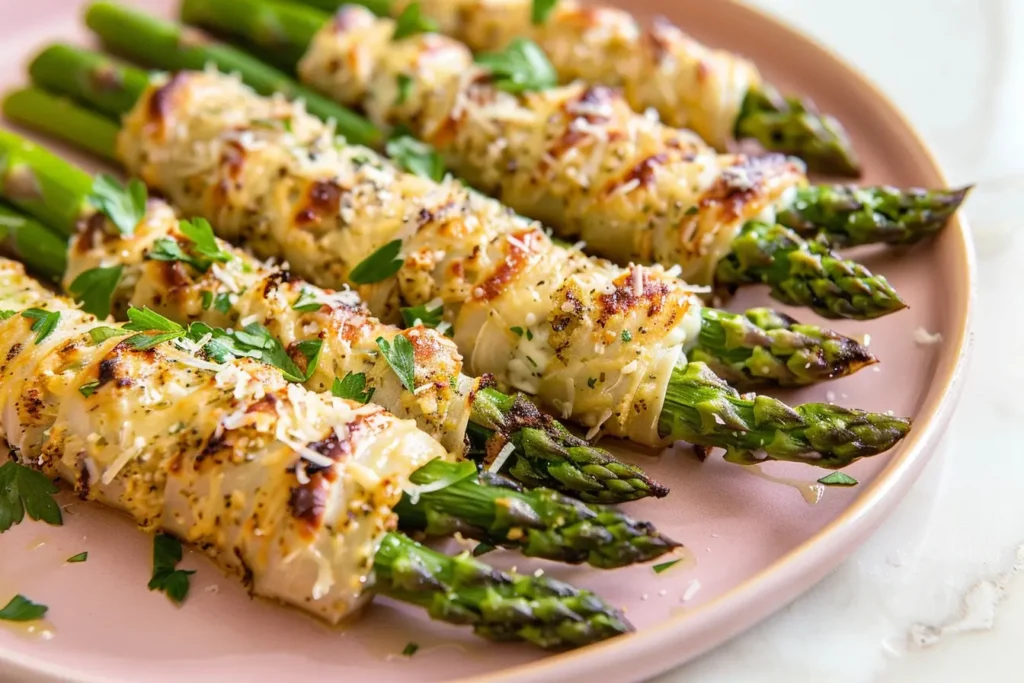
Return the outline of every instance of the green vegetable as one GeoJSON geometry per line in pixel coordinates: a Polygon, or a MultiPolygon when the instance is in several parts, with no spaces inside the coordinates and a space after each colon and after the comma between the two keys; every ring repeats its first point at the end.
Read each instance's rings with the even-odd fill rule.
{"type": "Polygon", "coordinates": [[[105,215],[123,235],[132,235],[136,227],[145,215],[147,195],[145,186],[140,180],[133,178],[125,186],[109,175],[99,174],[94,179],[92,190],[87,199],[92,206],[105,215]]]}
{"type": "Polygon", "coordinates": [[[402,246],[402,241],[396,239],[380,247],[353,268],[349,275],[349,280],[356,284],[371,284],[382,281],[396,274],[404,263],[403,259],[397,258],[402,246]]]}
{"type": "Polygon", "coordinates": [[[366,389],[366,375],[363,373],[354,373],[350,372],[342,379],[335,377],[331,392],[336,397],[356,401],[364,404],[370,401],[375,391],[375,388],[366,389]]]}
{"type": "Polygon", "coordinates": [[[59,491],[51,480],[41,473],[9,460],[0,467],[0,533],[7,531],[13,526],[22,522],[26,513],[31,519],[57,526],[62,525],[61,510],[52,496],[59,491]]]}
{"type": "Polygon", "coordinates": [[[423,16],[420,3],[414,2],[405,8],[396,20],[396,24],[392,40],[399,40],[403,38],[422,33],[429,33],[436,32],[438,28],[437,23],[423,16]]]}
{"type": "Polygon", "coordinates": [[[653,564],[653,568],[654,572],[659,574],[666,571],[681,561],[680,559],[670,561],[654,565],[653,564]]]}
{"type": "Polygon", "coordinates": [[[403,104],[407,101],[414,83],[413,78],[406,74],[399,74],[397,77],[397,82],[398,94],[396,102],[399,105],[403,104]]]}
{"type": "Polygon", "coordinates": [[[99,380],[90,382],[84,384],[79,387],[79,393],[86,398],[88,398],[96,392],[100,385],[99,380]]]}
{"type": "Polygon", "coordinates": [[[428,308],[427,304],[414,307],[405,307],[401,309],[401,313],[405,327],[412,327],[417,325],[421,325],[428,328],[437,328],[444,323],[443,318],[443,304],[433,308],[428,308]]]}
{"type": "Polygon", "coordinates": [[[35,308],[31,308],[22,312],[22,317],[36,321],[30,327],[31,331],[38,332],[35,341],[36,345],[40,344],[55,328],[59,321],[61,316],[60,312],[56,311],[47,311],[43,309],[35,308]]]}
{"type": "Polygon", "coordinates": [[[856,486],[859,482],[854,478],[840,471],[835,471],[817,480],[821,484],[828,486],[849,487],[856,486]]]}
{"type": "Polygon", "coordinates": [[[418,651],[420,646],[414,642],[409,642],[405,647],[402,652],[403,656],[411,657],[418,651]]]}
{"type": "Polygon", "coordinates": [[[10,310],[0,310],[0,321],[4,321],[16,315],[16,311],[10,310]]]}
{"type": "Polygon", "coordinates": [[[78,301],[83,302],[82,310],[104,320],[110,314],[112,297],[121,277],[123,270],[122,265],[107,267],[98,267],[87,270],[78,275],[68,288],[69,293],[78,301]]]}
{"type": "Polygon", "coordinates": [[[31,621],[42,618],[48,610],[47,606],[35,603],[19,594],[13,597],[0,611],[0,620],[20,622],[31,621]]]}
{"type": "Polygon", "coordinates": [[[393,345],[382,337],[377,337],[376,342],[378,347],[404,387],[409,391],[415,391],[415,369],[414,364],[415,352],[411,343],[405,336],[399,335],[394,338],[393,345]]]}
{"type": "Polygon", "coordinates": [[[79,563],[87,561],[88,556],[88,552],[82,552],[70,557],[65,561],[68,563],[79,563]]]}
{"type": "Polygon", "coordinates": [[[558,84],[557,74],[547,57],[537,44],[525,38],[516,38],[503,51],[479,54],[476,58],[476,62],[492,74],[494,84],[497,88],[513,93],[520,93],[545,90],[553,88],[558,84]]]}
{"type": "Polygon", "coordinates": [[[292,309],[303,313],[319,311],[322,305],[317,299],[315,293],[311,290],[303,288],[299,296],[292,305],[292,309]]]}
{"type": "Polygon", "coordinates": [[[181,544],[176,538],[163,534],[159,534],[154,538],[153,567],[152,577],[148,585],[149,590],[158,590],[166,593],[174,602],[181,604],[188,595],[190,584],[189,576],[196,572],[192,570],[181,570],[176,568],[183,556],[181,544]]]}
{"type": "Polygon", "coordinates": [[[531,20],[534,25],[540,25],[544,24],[557,4],[558,0],[533,0],[531,11],[531,20]]]}
{"type": "Polygon", "coordinates": [[[123,329],[104,326],[89,329],[89,334],[94,345],[102,342],[114,337],[126,335],[126,333],[123,329]]]}
{"type": "Polygon", "coordinates": [[[182,248],[178,241],[170,238],[162,238],[155,241],[153,250],[147,254],[147,258],[154,260],[169,261],[178,261],[187,263],[200,272],[206,272],[214,262],[224,263],[230,261],[232,256],[219,248],[211,226],[205,219],[196,218],[191,221],[181,220],[178,228],[187,240],[186,248],[182,248]]]}
{"type": "Polygon", "coordinates": [[[402,169],[413,174],[439,182],[445,177],[445,168],[443,160],[434,148],[416,139],[410,135],[402,133],[396,133],[386,144],[385,150],[388,156],[402,169]]]}

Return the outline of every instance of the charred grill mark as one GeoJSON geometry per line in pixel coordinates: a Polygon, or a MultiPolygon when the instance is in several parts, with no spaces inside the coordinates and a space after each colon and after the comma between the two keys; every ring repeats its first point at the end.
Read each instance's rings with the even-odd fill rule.
{"type": "Polygon", "coordinates": [[[543,236],[539,229],[530,228],[511,234],[512,240],[503,235],[496,239],[506,241],[506,253],[505,257],[487,278],[478,283],[473,292],[473,299],[477,301],[489,301],[499,296],[516,277],[527,268],[531,256],[535,251],[536,246],[542,242],[543,236]]]}
{"type": "Polygon", "coordinates": [[[103,386],[115,379],[119,359],[115,357],[104,359],[99,365],[98,379],[100,386],[103,386]]]}
{"type": "Polygon", "coordinates": [[[565,300],[551,320],[551,327],[554,332],[564,332],[574,320],[579,318],[582,314],[584,309],[583,303],[578,298],[574,290],[571,289],[565,292],[565,300]],[[567,311],[564,309],[567,303],[571,310],[567,311]]]}
{"type": "Polygon", "coordinates": [[[264,298],[268,297],[282,285],[291,281],[291,275],[289,271],[278,269],[270,273],[264,280],[262,290],[264,298]]]}
{"type": "Polygon", "coordinates": [[[91,476],[89,470],[85,464],[86,453],[82,452],[78,454],[76,472],[77,476],[75,482],[74,489],[78,496],[83,500],[87,499],[90,491],[91,481],[91,476]]]}
{"type": "Polygon", "coordinates": [[[770,179],[798,172],[797,167],[786,157],[776,153],[763,156],[755,157],[740,156],[733,165],[724,169],[715,182],[701,197],[698,203],[701,209],[717,206],[721,207],[720,222],[728,222],[741,216],[745,205],[764,192],[770,179]]]}
{"type": "Polygon", "coordinates": [[[288,504],[293,516],[307,525],[307,532],[319,526],[325,512],[329,485],[321,475],[310,475],[310,483],[291,488],[288,504]]]}
{"type": "Polygon", "coordinates": [[[6,358],[6,362],[9,363],[20,353],[23,347],[22,343],[19,342],[12,345],[8,351],[6,358]]]}
{"type": "Polygon", "coordinates": [[[598,320],[598,325],[605,326],[613,316],[624,314],[646,304],[648,317],[654,317],[661,311],[666,297],[670,290],[669,286],[662,278],[643,277],[643,291],[638,297],[633,286],[632,267],[629,272],[619,278],[615,285],[615,290],[607,294],[601,294],[598,298],[600,313],[598,320]]]}
{"type": "Polygon", "coordinates": [[[21,400],[21,406],[24,412],[28,417],[30,421],[37,421],[42,415],[44,407],[44,403],[41,398],[39,390],[33,387],[26,391],[21,400]]]}
{"type": "Polygon", "coordinates": [[[606,194],[612,195],[618,188],[636,181],[638,182],[638,187],[648,188],[654,184],[655,176],[655,172],[658,167],[666,164],[668,160],[668,155],[664,153],[658,153],[644,159],[638,163],[624,175],[620,181],[613,181],[606,190],[606,194]]]}
{"type": "Polygon", "coordinates": [[[333,181],[315,181],[308,188],[304,204],[297,212],[295,216],[295,222],[298,227],[303,228],[314,225],[320,225],[327,219],[338,215],[343,189],[333,181]]]}

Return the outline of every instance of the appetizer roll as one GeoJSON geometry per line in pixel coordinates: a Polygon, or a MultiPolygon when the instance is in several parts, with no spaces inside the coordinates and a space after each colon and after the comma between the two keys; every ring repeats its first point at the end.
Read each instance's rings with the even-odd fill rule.
{"type": "Polygon", "coordinates": [[[432,459],[446,456],[442,448],[411,421],[399,420],[378,408],[310,392],[286,381],[278,370],[249,359],[212,363],[195,341],[168,337],[160,331],[105,325],[26,277],[20,266],[4,260],[0,264],[0,401],[0,432],[19,461],[73,484],[79,495],[126,511],[143,529],[164,531],[202,547],[222,568],[247,580],[255,594],[284,601],[335,623],[365,603],[378,545],[396,522],[392,509],[411,473],[432,459]]]}

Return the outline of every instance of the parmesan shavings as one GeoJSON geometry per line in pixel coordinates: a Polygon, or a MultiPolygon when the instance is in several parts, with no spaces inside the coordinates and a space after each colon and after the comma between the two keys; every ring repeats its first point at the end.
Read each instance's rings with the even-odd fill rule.
{"type": "Polygon", "coordinates": [[[939,343],[943,340],[941,333],[930,333],[925,328],[918,326],[913,333],[914,342],[918,345],[923,346],[935,345],[939,343]]]}
{"type": "Polygon", "coordinates": [[[509,441],[501,449],[498,453],[495,459],[487,468],[488,472],[493,473],[499,472],[513,452],[515,451],[515,445],[509,441]]]}

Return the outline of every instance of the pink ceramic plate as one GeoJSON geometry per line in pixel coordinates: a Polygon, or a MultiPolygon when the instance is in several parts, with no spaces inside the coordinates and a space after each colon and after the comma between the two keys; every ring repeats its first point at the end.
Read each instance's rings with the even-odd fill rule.
{"type": "MultiPolygon", "coordinates": [[[[413,612],[381,600],[360,623],[333,630],[301,614],[248,598],[241,587],[221,576],[198,555],[191,552],[182,566],[199,569],[188,604],[178,610],[163,595],[148,592],[151,541],[119,515],[63,497],[69,505],[63,528],[27,523],[0,537],[0,604],[17,591],[49,606],[51,638],[0,626],[0,670],[21,679],[32,675],[87,681],[235,679],[428,680],[482,677],[491,680],[546,681],[597,675],[602,680],[640,679],[691,658],[751,626],[810,587],[867,537],[905,493],[941,436],[958,391],[968,340],[972,258],[965,227],[954,224],[936,241],[901,254],[864,254],[871,267],[887,275],[910,304],[912,309],[873,323],[840,322],[834,326],[849,334],[868,334],[882,366],[826,386],[787,397],[796,400],[834,400],[845,405],[914,416],[916,428],[898,450],[850,468],[862,484],[851,490],[830,488],[818,505],[808,505],[795,488],[766,481],[714,458],[701,464],[684,452],[643,460],[644,466],[674,489],[667,500],[637,504],[630,509],[689,546],[695,559],[658,575],[648,565],[610,572],[535,563],[529,565],[595,590],[627,610],[639,633],[580,651],[547,657],[528,647],[488,645],[457,629],[433,624],[413,612]],[[917,346],[913,333],[918,327],[943,334],[941,344],[917,346]],[[398,656],[410,639],[422,645],[414,659],[398,656]],[[64,559],[88,549],[88,563],[67,565],[64,559]]],[[[828,52],[767,17],[732,2],[699,0],[632,0],[631,9],[648,15],[659,10],[704,40],[748,54],[780,86],[811,94],[825,110],[840,113],[866,163],[868,182],[941,186],[944,177],[912,128],[879,92],[828,52]]],[[[23,62],[34,49],[51,39],[86,39],[78,25],[80,0],[35,0],[29,3],[6,2],[0,27],[0,85],[21,83],[23,62]]],[[[822,473],[778,465],[771,473],[812,483],[822,473]]],[[[733,303],[734,308],[763,302],[764,292],[752,291],[733,303]]],[[[139,3],[169,16],[172,2],[152,0],[139,3]]],[[[488,558],[512,564],[517,558],[496,553],[488,558]]]]}

